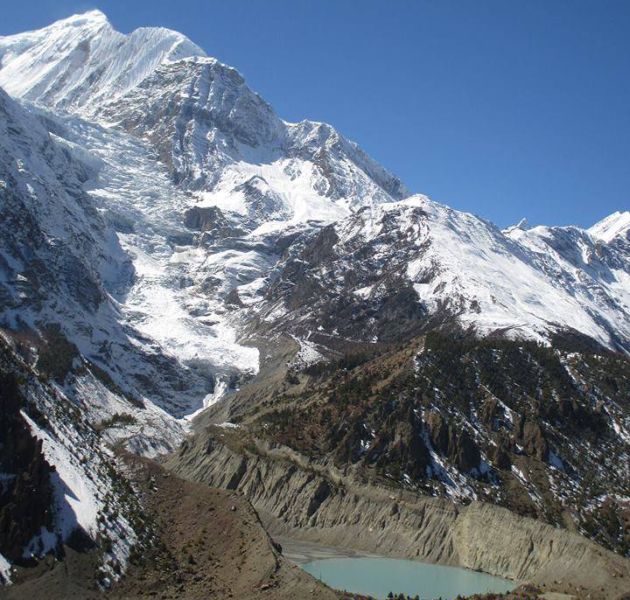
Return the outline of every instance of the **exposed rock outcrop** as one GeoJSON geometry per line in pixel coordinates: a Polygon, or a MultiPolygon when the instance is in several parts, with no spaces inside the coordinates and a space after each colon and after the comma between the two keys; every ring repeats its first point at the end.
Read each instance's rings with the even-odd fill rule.
{"type": "Polygon", "coordinates": [[[523,444],[525,453],[529,455],[534,456],[540,460],[547,461],[549,457],[549,447],[542,428],[539,422],[535,420],[522,418],[519,422],[517,432],[520,440],[523,444]]]}
{"type": "Polygon", "coordinates": [[[2,474],[0,481],[0,553],[14,563],[22,560],[24,546],[39,532],[41,527],[48,527],[52,522],[52,490],[50,476],[53,469],[45,459],[42,450],[42,442],[32,435],[26,423],[20,414],[22,404],[15,376],[4,374],[0,378],[0,470],[2,474]]]}
{"type": "Polygon", "coordinates": [[[465,430],[458,431],[450,424],[445,419],[440,412],[432,412],[427,415],[427,426],[433,446],[442,454],[449,457],[462,471],[469,471],[480,466],[481,455],[478,447],[469,433],[465,430]]]}

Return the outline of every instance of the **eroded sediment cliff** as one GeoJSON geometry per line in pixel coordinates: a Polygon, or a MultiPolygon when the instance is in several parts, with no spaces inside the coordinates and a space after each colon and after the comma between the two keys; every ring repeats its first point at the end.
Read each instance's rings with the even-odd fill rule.
{"type": "Polygon", "coordinates": [[[476,501],[463,507],[443,499],[427,497],[359,482],[351,473],[343,474],[328,466],[313,462],[286,448],[270,447],[233,430],[216,428],[209,436],[199,435],[184,443],[179,452],[169,459],[169,466],[183,476],[218,487],[239,490],[251,501],[272,534],[285,535],[304,540],[382,554],[466,567],[517,580],[544,584],[546,589],[590,593],[592,598],[613,598],[630,589],[630,562],[579,535],[531,519],[518,516],[506,509],[476,501]]]}

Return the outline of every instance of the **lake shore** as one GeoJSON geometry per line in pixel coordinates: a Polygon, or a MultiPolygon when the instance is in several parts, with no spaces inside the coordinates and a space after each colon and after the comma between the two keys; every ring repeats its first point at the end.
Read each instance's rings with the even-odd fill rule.
{"type": "Polygon", "coordinates": [[[403,593],[409,596],[456,598],[462,595],[497,593],[508,593],[518,587],[519,583],[459,567],[433,564],[401,558],[396,558],[359,552],[345,548],[334,547],[296,540],[289,537],[278,536],[273,539],[281,545],[284,557],[334,589],[343,590],[376,598],[385,598],[390,592],[403,593]]]}
{"type": "Polygon", "coordinates": [[[353,550],[346,548],[321,545],[316,543],[303,541],[284,536],[273,536],[273,540],[282,546],[282,555],[290,561],[298,565],[303,565],[312,561],[333,558],[360,558],[367,557],[378,558],[383,556],[375,554],[353,550]]]}

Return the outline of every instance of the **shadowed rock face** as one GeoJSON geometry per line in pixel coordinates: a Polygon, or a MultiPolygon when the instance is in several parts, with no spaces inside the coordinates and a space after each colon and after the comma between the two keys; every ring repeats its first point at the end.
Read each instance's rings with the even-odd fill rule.
{"type": "MultiPolygon", "coordinates": [[[[75,552],[93,551],[87,561],[92,565],[89,574],[94,587],[97,579],[104,587],[120,576],[126,565],[117,557],[128,556],[132,547],[147,548],[152,534],[151,526],[137,518],[141,514],[139,501],[120,472],[111,452],[103,448],[100,435],[88,423],[79,408],[29,367],[17,353],[22,344],[10,345],[2,332],[0,341],[0,553],[14,565],[34,566],[37,574],[66,555],[66,547],[75,552]]],[[[30,347],[30,340],[26,339],[24,346],[30,347]]]]}
{"type": "Polygon", "coordinates": [[[465,430],[457,431],[453,425],[447,423],[439,412],[430,412],[426,418],[427,428],[429,432],[433,446],[437,450],[442,454],[446,456],[462,471],[469,471],[480,466],[481,456],[479,449],[470,434],[465,430]]]}
{"type": "Polygon", "coordinates": [[[53,495],[50,478],[50,473],[54,470],[45,459],[42,450],[42,442],[33,437],[20,412],[23,407],[15,376],[10,374],[1,374],[0,379],[0,470],[3,474],[3,479],[0,483],[0,553],[13,562],[21,562],[24,547],[42,527],[49,527],[52,523],[52,506],[53,495]]]}

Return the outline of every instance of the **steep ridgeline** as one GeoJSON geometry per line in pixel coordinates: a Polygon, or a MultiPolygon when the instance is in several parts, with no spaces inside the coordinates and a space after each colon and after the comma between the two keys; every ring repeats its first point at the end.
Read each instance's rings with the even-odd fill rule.
{"type": "Polygon", "coordinates": [[[192,56],[203,56],[204,52],[180,33],[161,28],[141,28],[126,36],[114,30],[103,13],[96,10],[61,20],[41,30],[0,38],[0,58],[2,69],[0,84],[12,95],[56,109],[92,114],[97,106],[123,95],[152,73],[162,62],[192,56]]]}
{"type": "MultiPolygon", "coordinates": [[[[590,233],[575,227],[539,227],[529,230],[514,228],[506,232],[473,215],[456,211],[417,195],[406,200],[360,211],[294,243],[279,264],[277,277],[267,290],[264,304],[257,307],[261,329],[293,333],[314,352],[346,343],[395,342],[438,327],[472,330],[479,335],[533,340],[548,343],[557,335],[588,338],[595,345],[630,352],[630,225],[621,226],[607,238],[598,235],[598,225],[590,233]]],[[[630,212],[615,217],[622,221],[630,212]]]]}

